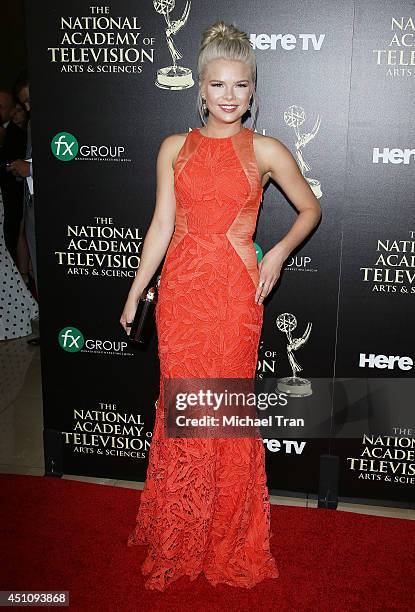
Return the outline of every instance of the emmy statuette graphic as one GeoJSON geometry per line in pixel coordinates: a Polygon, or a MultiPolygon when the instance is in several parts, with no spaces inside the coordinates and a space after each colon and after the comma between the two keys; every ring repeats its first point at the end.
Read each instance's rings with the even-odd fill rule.
{"type": "Polygon", "coordinates": [[[161,68],[157,70],[157,76],[155,82],[156,86],[163,89],[180,90],[194,86],[194,82],[191,69],[184,67],[178,66],[176,62],[183,57],[175,45],[172,37],[178,33],[186,23],[189,15],[191,2],[187,1],[184,9],[181,18],[175,21],[170,21],[170,13],[175,7],[175,0],[153,0],[153,5],[156,12],[164,16],[167,26],[165,33],[169,50],[172,57],[173,65],[161,68]]]}
{"type": "Polygon", "coordinates": [[[295,359],[293,352],[301,348],[307,341],[311,332],[312,324],[309,322],[302,337],[292,339],[291,332],[297,328],[297,321],[294,315],[287,313],[282,313],[277,317],[276,322],[277,327],[281,332],[285,332],[288,340],[287,349],[288,358],[292,371],[292,377],[286,377],[277,379],[277,390],[292,397],[304,397],[312,394],[311,382],[307,379],[299,377],[295,374],[303,369],[295,359]]]}
{"type": "Polygon", "coordinates": [[[296,139],[295,145],[296,149],[296,154],[301,172],[305,179],[306,179],[316,198],[320,198],[322,195],[321,184],[317,179],[305,177],[305,175],[312,167],[305,162],[302,152],[302,149],[315,137],[318,132],[321,123],[320,114],[317,118],[311,132],[307,133],[300,133],[299,128],[305,121],[306,117],[304,109],[302,107],[295,105],[291,105],[284,113],[284,120],[287,126],[294,128],[296,139]]]}

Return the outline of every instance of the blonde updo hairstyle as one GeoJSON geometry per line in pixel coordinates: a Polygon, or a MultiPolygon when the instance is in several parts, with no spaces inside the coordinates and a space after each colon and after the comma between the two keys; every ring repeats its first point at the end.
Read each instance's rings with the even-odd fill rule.
{"type": "Polygon", "coordinates": [[[217,21],[209,27],[203,32],[202,39],[199,51],[197,66],[199,82],[199,88],[197,104],[198,113],[203,124],[206,125],[205,119],[206,115],[203,109],[203,102],[200,90],[200,83],[204,77],[207,65],[210,61],[218,59],[237,60],[245,62],[249,65],[254,89],[252,96],[250,113],[252,121],[252,129],[255,129],[259,107],[256,89],[256,59],[255,54],[248,37],[246,33],[240,30],[234,24],[225,24],[224,21],[217,21]]]}

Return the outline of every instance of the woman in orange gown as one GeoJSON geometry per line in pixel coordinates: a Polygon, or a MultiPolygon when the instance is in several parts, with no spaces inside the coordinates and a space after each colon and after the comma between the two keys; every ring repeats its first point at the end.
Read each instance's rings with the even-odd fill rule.
{"type": "Polygon", "coordinates": [[[146,544],[149,548],[141,571],[147,576],[145,588],[163,590],[180,576],[188,576],[192,581],[202,572],[212,585],[223,583],[237,587],[252,587],[263,579],[279,577],[276,561],[270,550],[270,504],[266,480],[264,446],[260,436],[211,438],[207,437],[174,438],[164,435],[164,379],[169,378],[254,378],[263,319],[263,301],[278,279],[282,265],[290,252],[317,223],[318,203],[288,150],[275,139],[255,134],[240,122],[247,109],[256,106],[255,81],[255,56],[247,36],[233,26],[218,22],[205,31],[199,56],[199,101],[202,117],[209,115],[205,128],[167,137],[162,143],[157,164],[158,184],[155,217],[145,239],[140,265],[121,318],[126,331],[134,316],[138,297],[154,274],[164,254],[156,313],[161,378],[147,474],[134,529],[128,536],[128,545],[146,544]],[[285,184],[297,201],[302,217],[282,240],[265,255],[259,267],[252,238],[262,197],[264,175],[273,176],[280,164],[287,177],[285,184]]]}

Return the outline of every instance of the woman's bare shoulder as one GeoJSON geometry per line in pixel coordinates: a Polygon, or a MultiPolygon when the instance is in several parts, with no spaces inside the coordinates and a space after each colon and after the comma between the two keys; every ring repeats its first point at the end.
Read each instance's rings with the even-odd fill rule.
{"type": "Polygon", "coordinates": [[[281,141],[273,136],[264,135],[255,132],[253,142],[255,151],[258,157],[263,159],[267,159],[271,156],[277,159],[286,159],[287,157],[291,157],[291,153],[287,146],[281,141]]]}
{"type": "Polygon", "coordinates": [[[175,162],[188,134],[188,132],[184,133],[176,133],[168,135],[162,140],[160,147],[160,153],[164,154],[170,159],[172,167],[174,168],[175,162]]]}
{"type": "Polygon", "coordinates": [[[282,149],[287,147],[280,140],[273,136],[267,135],[262,134],[255,131],[253,135],[255,145],[261,148],[273,148],[282,149]]]}
{"type": "Polygon", "coordinates": [[[267,181],[271,176],[270,160],[275,160],[276,164],[284,161],[287,157],[291,157],[291,154],[287,147],[278,139],[272,136],[269,136],[254,132],[253,143],[255,153],[260,174],[262,177],[262,184],[265,185],[267,181]]]}
{"type": "Polygon", "coordinates": [[[170,149],[174,149],[178,147],[180,148],[183,144],[188,134],[188,132],[184,133],[176,133],[165,136],[161,144],[170,149]]]}

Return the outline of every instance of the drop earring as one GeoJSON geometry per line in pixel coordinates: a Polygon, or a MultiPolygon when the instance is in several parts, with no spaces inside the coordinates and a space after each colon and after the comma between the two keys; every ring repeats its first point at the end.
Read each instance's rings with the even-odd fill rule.
{"type": "Polygon", "coordinates": [[[207,113],[207,107],[205,98],[201,95],[200,98],[202,102],[202,112],[205,116],[207,113]]]}

